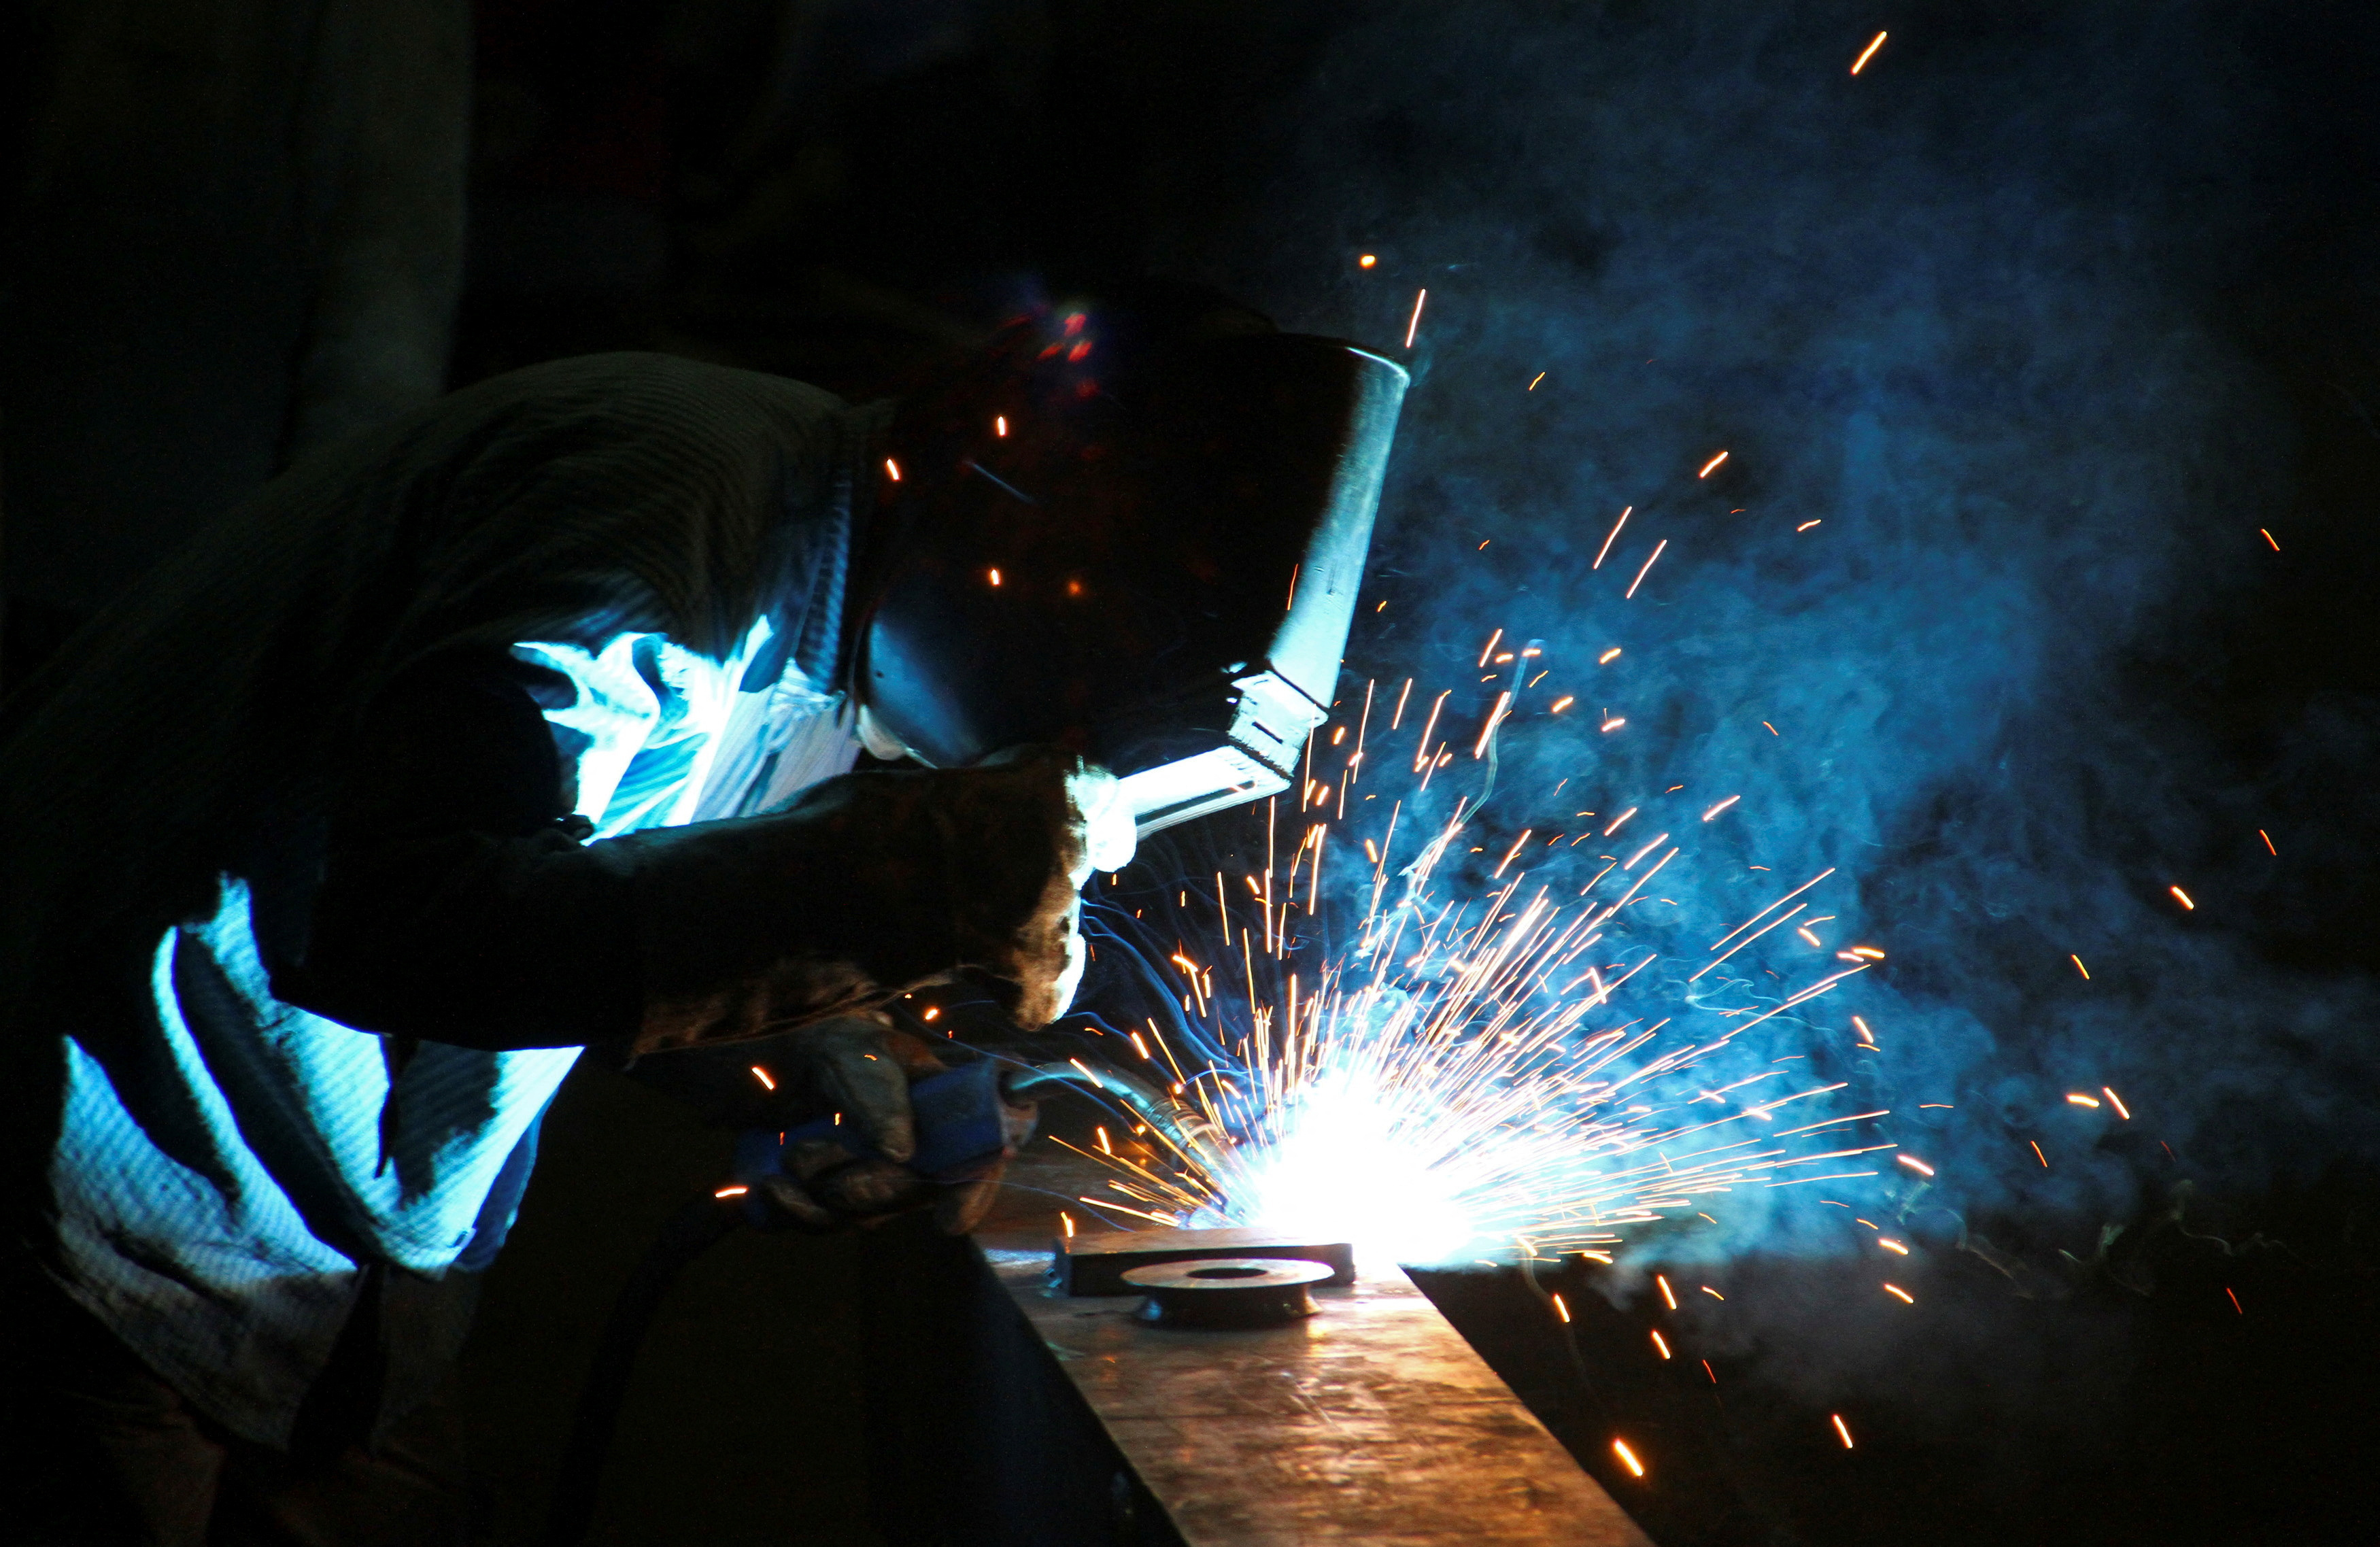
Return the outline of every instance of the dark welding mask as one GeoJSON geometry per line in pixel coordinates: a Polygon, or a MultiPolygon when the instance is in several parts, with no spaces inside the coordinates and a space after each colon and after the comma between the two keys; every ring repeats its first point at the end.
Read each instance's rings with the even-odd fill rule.
{"type": "Polygon", "coordinates": [[[1053,743],[1086,754],[1119,775],[1142,834],[1287,788],[1306,738],[1331,706],[1407,375],[1398,365],[1341,340],[1287,333],[1208,292],[1183,290],[1136,301],[1058,307],[1006,328],[989,347],[901,403],[892,437],[899,480],[887,479],[856,622],[852,678],[875,722],[932,766],[963,766],[1018,742],[1053,743]]]}

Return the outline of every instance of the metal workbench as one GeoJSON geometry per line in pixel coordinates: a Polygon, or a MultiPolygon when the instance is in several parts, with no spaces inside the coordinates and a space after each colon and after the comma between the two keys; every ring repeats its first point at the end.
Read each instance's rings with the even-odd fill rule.
{"type": "Polygon", "coordinates": [[[885,1396],[870,1415],[879,1500],[891,1499],[887,1534],[901,1543],[1226,1547],[1451,1547],[1489,1543],[1650,1547],[1648,1541],[1394,1265],[1359,1261],[1356,1285],[1316,1291],[1320,1314],[1289,1327],[1233,1332],[1160,1330],[1132,1319],[1138,1297],[1064,1297],[1046,1285],[1058,1203],[1089,1188],[1077,1162],[1029,1153],[1014,1170],[1002,1210],[972,1242],[940,1243],[915,1230],[887,1236],[880,1248],[887,1291],[871,1328],[870,1359],[885,1396]],[[899,1392],[938,1394],[893,1407],[899,1392]]]}

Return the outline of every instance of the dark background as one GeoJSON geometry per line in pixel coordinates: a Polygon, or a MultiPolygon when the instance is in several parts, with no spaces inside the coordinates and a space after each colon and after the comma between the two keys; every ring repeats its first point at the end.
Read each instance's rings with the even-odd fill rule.
{"type": "MultiPolygon", "coordinates": [[[[1466,1332],[1661,1542],[2368,1541],[2374,1504],[2374,876],[2380,657],[2371,644],[2380,490],[2380,38],[2358,5],[1658,5],[490,0],[471,18],[467,217],[456,277],[387,328],[413,352],[356,411],[560,354],[648,347],[783,372],[859,398],[1026,303],[1144,270],[1210,280],[1302,326],[1386,347],[1416,373],[1349,677],[1459,688],[1448,712],[1475,726],[1492,693],[1463,670],[1490,627],[1544,641],[1582,693],[1625,706],[1641,737],[1605,742],[1524,700],[1479,845],[1570,819],[1551,785],[1747,798],[1677,907],[1698,929],[1768,883],[1715,860],[1844,871],[1840,915],[1895,960],[1795,1046],[1840,1060],[1853,1009],[1887,1033],[1862,1091],[1957,1112],[1897,1139],[1949,1162],[1942,1186],[1878,1200],[1922,1251],[1899,1271],[1923,1318],[1877,1300],[1859,1241],[1783,1206],[1746,1211],[1708,1241],[1664,1236],[1613,1271],[1568,1264],[1573,1344],[1512,1272],[1429,1280],[1466,1332]],[[2141,1112],[2136,1131],[2083,1127],[2058,1093],[2110,1083],[2141,1112]],[[1658,1320],[1645,1273],[1725,1283],[1730,1299],[1658,1320]],[[1586,566],[1621,506],[1637,507],[1618,563],[1586,566]],[[1642,1485],[1607,1465],[1615,1431],[1655,1458],[1642,1485]],[[1636,603],[1616,590],[1660,537],[1672,542],[1636,603]],[[1626,679],[1584,666],[1607,640],[1628,645],[1626,679]],[[1880,28],[1891,40],[1856,80],[1847,63],[1880,28]],[[1427,285],[1415,348],[1396,347],[1427,285]]],[[[156,551],[303,451],[345,185],[296,152],[352,69],[331,45],[340,7],[32,7],[14,68],[1,497],[8,676],[26,671],[156,551]]],[[[680,1287],[638,1377],[606,1507],[607,1541],[871,1541],[857,1438],[859,1247],[737,1239],[680,1287]]],[[[590,1070],[574,1078],[464,1370],[468,1411],[508,1531],[528,1529],[607,1294],[668,1209],[713,1175],[721,1141],[647,1093],[590,1070]]],[[[1113,897],[1139,897],[1245,838],[1232,820],[1151,852],[1113,897]]],[[[403,79],[358,120],[430,113],[440,92],[403,79]]],[[[431,241],[435,218],[380,226],[431,241]]]]}

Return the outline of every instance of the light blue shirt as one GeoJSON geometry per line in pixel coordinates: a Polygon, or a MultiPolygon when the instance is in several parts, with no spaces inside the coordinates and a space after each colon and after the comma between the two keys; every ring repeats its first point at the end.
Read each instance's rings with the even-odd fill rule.
{"type": "MultiPolygon", "coordinates": [[[[487,1265],[509,1230],[534,1160],[537,1122],[581,1052],[573,1047],[494,1052],[425,1042],[393,1081],[382,1040],[274,999],[259,950],[247,883],[224,877],[212,918],[165,932],[156,942],[150,975],[149,1022],[128,1055],[103,1062],[67,1038],[64,1124],[52,1167],[69,1290],[178,1390],[238,1433],[285,1445],[300,1400],[325,1362],[352,1308],[363,1264],[378,1261],[429,1278],[487,1265]]],[[[840,706],[790,665],[769,690],[738,692],[743,665],[768,640],[765,619],[723,664],[652,636],[623,633],[597,651],[547,641],[518,644],[516,655],[570,679],[577,700],[545,713],[576,756],[578,806],[601,836],[777,808],[811,782],[849,769],[858,751],[840,706]]]]}

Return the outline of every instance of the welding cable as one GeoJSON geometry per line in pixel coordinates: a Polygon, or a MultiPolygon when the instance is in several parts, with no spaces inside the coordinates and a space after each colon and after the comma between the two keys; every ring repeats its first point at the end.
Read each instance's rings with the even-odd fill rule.
{"type": "Polygon", "coordinates": [[[545,1547],[579,1547],[591,1524],[602,1474],[639,1348],[660,1303],[682,1269],[736,1229],[744,1216],[740,1199],[701,1198],[671,1217],[622,1289],[604,1326],[574,1415],[549,1511],[545,1547]]]}

